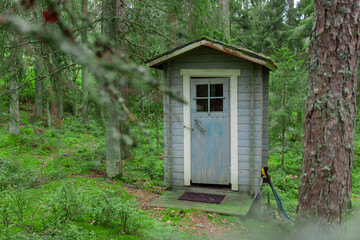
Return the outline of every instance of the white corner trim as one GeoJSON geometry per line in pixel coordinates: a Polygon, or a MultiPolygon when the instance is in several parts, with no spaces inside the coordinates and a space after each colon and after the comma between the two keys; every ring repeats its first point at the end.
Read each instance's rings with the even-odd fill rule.
{"type": "Polygon", "coordinates": [[[180,75],[184,76],[197,77],[224,77],[239,76],[241,72],[241,70],[239,69],[181,69],[180,71],[180,75]]]}
{"type": "Polygon", "coordinates": [[[237,89],[238,88],[237,81],[237,76],[231,76],[230,79],[230,134],[230,148],[231,154],[230,152],[231,164],[231,190],[236,191],[238,191],[238,114],[237,89]]]}
{"type": "Polygon", "coordinates": [[[231,185],[231,190],[238,191],[238,143],[238,114],[237,109],[238,105],[237,98],[237,86],[238,77],[241,73],[241,69],[181,69],[179,74],[183,76],[183,98],[185,102],[183,106],[184,135],[184,186],[190,186],[191,178],[191,131],[190,100],[190,77],[230,77],[230,150],[230,171],[231,175],[230,179],[231,185]]]}
{"type": "Polygon", "coordinates": [[[184,133],[184,185],[186,186],[190,186],[191,174],[191,128],[190,103],[190,76],[183,76],[183,98],[185,102],[183,105],[183,111],[184,133]]]}

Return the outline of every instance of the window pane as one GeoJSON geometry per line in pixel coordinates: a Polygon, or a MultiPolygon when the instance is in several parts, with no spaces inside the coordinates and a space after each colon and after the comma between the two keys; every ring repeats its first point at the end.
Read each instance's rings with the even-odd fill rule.
{"type": "Polygon", "coordinates": [[[210,86],[210,96],[213,97],[222,97],[223,95],[223,84],[213,84],[211,85],[210,86]]]}
{"type": "Polygon", "coordinates": [[[197,99],[196,102],[197,106],[196,111],[199,112],[207,112],[208,110],[208,100],[206,99],[197,99]]]}
{"type": "Polygon", "coordinates": [[[210,102],[210,111],[223,111],[223,99],[211,99],[210,102]]]}
{"type": "Polygon", "coordinates": [[[208,85],[196,85],[196,97],[208,97],[208,85]]]}

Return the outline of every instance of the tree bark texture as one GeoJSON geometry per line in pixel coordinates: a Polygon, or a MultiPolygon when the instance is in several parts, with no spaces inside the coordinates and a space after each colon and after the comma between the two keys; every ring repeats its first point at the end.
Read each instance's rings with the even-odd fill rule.
{"type": "Polygon", "coordinates": [[[77,91],[76,81],[78,73],[77,74],[76,67],[74,67],[73,70],[73,84],[72,82],[73,86],[73,103],[72,107],[73,111],[73,114],[76,118],[78,115],[78,105],[77,107],[78,102],[77,91]]]}
{"type": "MultiPolygon", "coordinates": [[[[88,114],[89,110],[88,103],[88,71],[86,66],[82,66],[81,68],[82,74],[82,112],[83,122],[86,124],[90,123],[89,122],[89,118],[88,114]]],[[[87,31],[85,30],[84,29],[81,33],[81,37],[83,44],[87,44],[88,39],[87,36],[87,31]]],[[[82,0],[82,14],[85,16],[87,13],[87,0],[82,0]]]]}
{"type": "Polygon", "coordinates": [[[119,119],[118,104],[114,101],[109,101],[106,104],[106,176],[109,178],[113,178],[117,176],[121,173],[121,150],[120,146],[121,136],[119,129],[119,119]]]}
{"type": "Polygon", "coordinates": [[[230,1],[228,0],[219,0],[219,23],[221,27],[224,31],[225,35],[229,36],[230,38],[230,1]]]}
{"type": "Polygon", "coordinates": [[[46,125],[47,127],[51,127],[51,116],[50,109],[49,96],[47,96],[46,101],[46,125]]]}
{"type": "Polygon", "coordinates": [[[304,120],[303,157],[302,173],[300,181],[298,210],[301,217],[313,217],[325,230],[334,223],[342,223],[344,219],[351,196],[353,156],[353,145],[355,129],[356,99],[358,76],[359,26],[360,0],[347,0],[329,1],[315,0],[314,19],[314,25],[311,38],[310,55],[310,63],[306,111],[304,120]]]}
{"type": "Polygon", "coordinates": [[[36,79],[35,80],[35,117],[42,117],[43,113],[43,88],[44,90],[43,83],[43,79],[39,79],[40,73],[41,72],[39,64],[36,63],[35,68],[35,75],[36,79]]]}
{"type": "MultiPolygon", "coordinates": [[[[121,137],[119,129],[119,105],[117,101],[110,97],[106,100],[106,174],[109,179],[115,177],[121,173],[121,149],[120,147],[121,137]]],[[[117,4],[117,0],[103,0],[103,13],[106,18],[103,26],[104,34],[111,40],[115,42],[118,34],[118,27],[116,18],[117,4]]]]}
{"type": "Polygon", "coordinates": [[[10,82],[10,89],[11,93],[10,100],[10,115],[9,130],[9,134],[12,135],[16,136],[19,135],[19,123],[20,119],[19,108],[19,101],[18,84],[16,79],[12,78],[10,82]]]}
{"type": "Polygon", "coordinates": [[[64,118],[64,90],[61,82],[60,81],[60,76],[58,76],[56,80],[55,78],[56,84],[55,82],[56,86],[57,101],[58,109],[58,116],[59,120],[64,118]]]}

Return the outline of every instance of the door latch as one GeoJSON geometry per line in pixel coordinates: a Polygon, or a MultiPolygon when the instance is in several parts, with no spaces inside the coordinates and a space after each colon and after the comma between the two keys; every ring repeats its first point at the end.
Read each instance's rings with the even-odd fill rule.
{"type": "Polygon", "coordinates": [[[198,125],[202,132],[206,132],[206,128],[202,125],[198,119],[195,119],[195,123],[198,125]]]}

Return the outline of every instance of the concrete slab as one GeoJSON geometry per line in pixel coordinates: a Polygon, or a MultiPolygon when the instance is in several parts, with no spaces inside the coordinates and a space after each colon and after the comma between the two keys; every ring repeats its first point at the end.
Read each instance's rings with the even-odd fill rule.
{"type": "Polygon", "coordinates": [[[161,196],[150,203],[149,205],[155,207],[176,207],[186,209],[196,209],[203,210],[207,212],[213,212],[224,215],[237,216],[245,216],[249,209],[252,203],[253,199],[245,199],[239,195],[227,195],[221,204],[202,203],[198,202],[183,201],[177,199],[186,191],[168,191],[161,196]]]}

